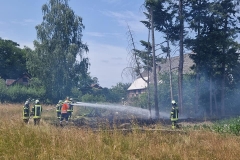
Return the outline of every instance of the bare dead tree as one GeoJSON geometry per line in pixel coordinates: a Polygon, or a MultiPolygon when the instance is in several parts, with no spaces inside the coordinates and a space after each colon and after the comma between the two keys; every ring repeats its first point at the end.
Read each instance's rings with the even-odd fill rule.
{"type": "MultiPolygon", "coordinates": [[[[132,56],[131,64],[129,65],[134,66],[130,69],[134,70],[134,73],[137,69],[137,72],[140,76],[147,84],[147,88],[148,102],[148,106],[147,106],[149,110],[150,114],[151,117],[151,113],[150,96],[150,89],[149,84],[150,80],[149,82],[150,77],[149,72],[149,68],[147,71],[147,79],[144,78],[141,72],[140,62],[138,60],[137,54],[132,32],[130,29],[129,25],[127,25],[128,27],[128,31],[130,42],[131,45],[133,49],[130,50],[130,54],[132,55],[131,58],[132,56]]],[[[149,28],[148,39],[148,46],[147,51],[148,49],[148,58],[149,60],[150,51],[151,53],[150,48],[149,42],[150,36],[150,30],[149,28]]],[[[149,64],[150,63],[146,64],[149,65],[149,64]]]]}

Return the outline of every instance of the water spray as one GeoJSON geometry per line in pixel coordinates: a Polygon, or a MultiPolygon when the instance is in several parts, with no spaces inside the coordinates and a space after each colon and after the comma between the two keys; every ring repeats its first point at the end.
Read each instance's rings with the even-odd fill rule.
{"type": "MultiPolygon", "coordinates": [[[[141,108],[125,105],[107,104],[88,103],[84,102],[76,102],[73,104],[72,105],[76,106],[89,107],[94,108],[98,108],[110,110],[115,111],[115,113],[121,112],[133,115],[134,117],[144,119],[148,119],[153,118],[154,120],[155,113],[153,109],[150,116],[150,113],[148,109],[145,109],[141,108]]],[[[165,112],[159,112],[160,116],[160,118],[165,119],[169,119],[170,114],[165,112]]]]}

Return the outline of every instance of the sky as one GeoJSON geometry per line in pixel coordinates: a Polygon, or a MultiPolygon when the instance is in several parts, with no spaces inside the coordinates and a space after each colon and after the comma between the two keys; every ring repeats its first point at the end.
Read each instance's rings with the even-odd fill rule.
{"type": "MultiPolygon", "coordinates": [[[[143,6],[144,0],[70,0],[69,3],[70,8],[74,11],[76,15],[82,17],[85,28],[83,31],[83,36],[82,41],[88,45],[89,51],[87,54],[91,64],[89,72],[92,77],[97,77],[99,82],[100,86],[110,88],[118,83],[130,83],[134,80],[129,76],[122,74],[123,70],[129,66],[130,51],[128,28],[128,24],[133,34],[134,40],[138,46],[140,40],[147,40],[147,36],[148,31],[140,21],[145,19],[143,6]]],[[[41,23],[43,16],[41,8],[43,4],[47,4],[48,0],[0,0],[1,3],[0,8],[0,37],[3,39],[8,39],[17,42],[21,47],[28,46],[34,50],[33,41],[37,39],[35,26],[41,23]]]]}

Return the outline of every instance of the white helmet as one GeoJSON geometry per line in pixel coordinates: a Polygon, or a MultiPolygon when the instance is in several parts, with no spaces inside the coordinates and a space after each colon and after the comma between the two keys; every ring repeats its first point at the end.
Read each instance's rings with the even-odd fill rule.
{"type": "Polygon", "coordinates": [[[39,103],[39,100],[37,100],[36,99],[35,104],[39,103]]]}
{"type": "Polygon", "coordinates": [[[172,104],[176,104],[175,100],[172,100],[172,104]]]}
{"type": "Polygon", "coordinates": [[[29,104],[29,103],[28,99],[25,103],[25,105],[29,104]]]}

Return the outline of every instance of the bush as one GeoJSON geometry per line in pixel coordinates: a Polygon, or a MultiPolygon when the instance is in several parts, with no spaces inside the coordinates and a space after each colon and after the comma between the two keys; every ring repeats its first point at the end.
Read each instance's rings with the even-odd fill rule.
{"type": "Polygon", "coordinates": [[[213,128],[216,132],[223,133],[228,133],[238,135],[240,135],[240,115],[239,117],[227,120],[220,121],[216,123],[213,127],[213,128]]]}
{"type": "Polygon", "coordinates": [[[85,102],[106,102],[106,98],[103,96],[95,96],[90,94],[86,94],[82,96],[82,101],[85,102]]]}
{"type": "Polygon", "coordinates": [[[0,79],[0,101],[3,102],[13,102],[15,103],[19,102],[21,103],[25,101],[26,99],[30,98],[37,99],[35,98],[42,99],[43,99],[45,94],[45,89],[38,87],[40,88],[33,87],[29,87],[21,85],[15,85],[7,87],[5,84],[5,81],[2,79],[0,79]]]}
{"type": "Polygon", "coordinates": [[[5,101],[3,100],[6,99],[6,92],[7,88],[4,80],[2,79],[0,79],[0,99],[1,103],[5,101]]]}

